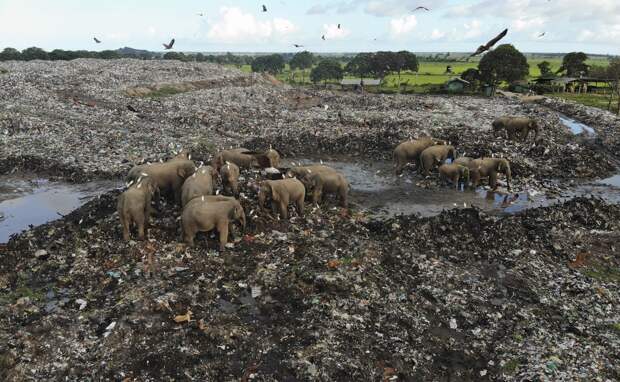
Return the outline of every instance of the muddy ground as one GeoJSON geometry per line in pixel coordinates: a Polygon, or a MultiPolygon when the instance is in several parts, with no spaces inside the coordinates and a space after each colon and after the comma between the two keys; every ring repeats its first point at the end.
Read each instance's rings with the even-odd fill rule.
{"type": "MultiPolygon", "coordinates": [[[[334,380],[602,380],[620,379],[620,328],[618,250],[620,207],[615,201],[578,197],[561,204],[499,215],[468,205],[425,217],[408,214],[389,218],[355,205],[346,215],[329,200],[318,209],[308,205],[305,216],[284,221],[256,213],[256,194],[244,184],[242,203],[250,218],[246,231],[236,233],[233,245],[220,254],[212,237],[204,236],[192,250],[179,243],[178,209],[166,204],[154,220],[146,242],[122,242],[115,207],[119,190],[109,191],[60,220],[28,230],[0,247],[0,377],[6,380],[334,380]]],[[[350,162],[386,163],[396,142],[427,132],[454,143],[460,153],[471,155],[505,155],[513,164],[516,189],[558,194],[579,184],[615,174],[620,123],[614,116],[589,108],[548,100],[533,104],[498,98],[370,95],[289,88],[266,78],[208,64],[164,62],[76,60],[62,63],[40,62],[2,64],[9,72],[0,76],[0,174],[24,170],[71,181],[120,178],[134,163],[164,159],[180,146],[192,148],[197,159],[208,160],[214,151],[235,144],[259,149],[272,145],[290,159],[346,156],[350,162]],[[503,114],[531,115],[543,121],[543,144],[515,143],[489,138],[490,121],[503,114]],[[595,136],[574,135],[560,121],[559,111],[594,128],[595,136]],[[178,84],[183,93],[159,98],[157,84],[178,84]]],[[[443,185],[409,171],[403,178],[432,193],[442,192],[443,185]]]]}

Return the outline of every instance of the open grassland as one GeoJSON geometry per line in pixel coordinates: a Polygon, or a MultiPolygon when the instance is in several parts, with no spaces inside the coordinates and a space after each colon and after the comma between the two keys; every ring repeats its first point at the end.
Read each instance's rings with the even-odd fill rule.
{"type": "Polygon", "coordinates": [[[610,110],[615,113],[619,112],[618,111],[618,100],[616,97],[612,100],[610,109],[608,109],[609,103],[609,94],[594,94],[590,93],[586,94],[562,93],[555,93],[551,95],[555,97],[573,101],[584,105],[589,106],[596,107],[605,110],[610,110]]]}

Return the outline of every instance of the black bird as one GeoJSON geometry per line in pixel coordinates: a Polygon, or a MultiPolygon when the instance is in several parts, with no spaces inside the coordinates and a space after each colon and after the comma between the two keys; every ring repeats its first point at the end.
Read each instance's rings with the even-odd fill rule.
{"type": "Polygon", "coordinates": [[[262,5],[262,10],[263,12],[267,12],[267,7],[264,5],[262,5]]]}
{"type": "Polygon", "coordinates": [[[338,24],[337,27],[339,29],[341,29],[341,24],[338,24]]]}
{"type": "Polygon", "coordinates": [[[292,45],[297,48],[300,48],[305,47],[303,45],[295,44],[292,45]]]}
{"type": "Polygon", "coordinates": [[[503,30],[501,33],[491,40],[484,45],[479,46],[475,53],[474,53],[469,57],[472,57],[482,53],[489,50],[490,49],[500,40],[507,35],[508,31],[508,29],[503,30]]]}
{"type": "Polygon", "coordinates": [[[168,50],[172,49],[175,42],[175,41],[174,37],[170,42],[169,44],[165,44],[165,43],[162,44],[166,50],[168,50]]]}
{"type": "Polygon", "coordinates": [[[430,9],[426,7],[423,6],[419,6],[417,7],[412,11],[414,12],[418,10],[422,10],[429,11],[430,9]]]}
{"type": "Polygon", "coordinates": [[[197,13],[197,15],[201,17],[205,16],[205,13],[197,13]]]}
{"type": "Polygon", "coordinates": [[[101,41],[95,37],[93,38],[94,40],[97,44],[101,43],[101,41]]]}
{"type": "Polygon", "coordinates": [[[325,35],[322,35],[322,40],[326,40],[325,35]]]}
{"type": "Polygon", "coordinates": [[[540,33],[538,37],[540,38],[544,36],[545,36],[546,32],[542,32],[541,35],[540,33]]]}

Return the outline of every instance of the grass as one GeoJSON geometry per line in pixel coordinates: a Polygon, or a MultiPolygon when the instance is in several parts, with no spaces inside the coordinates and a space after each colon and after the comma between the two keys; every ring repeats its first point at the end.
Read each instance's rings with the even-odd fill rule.
{"type": "Polygon", "coordinates": [[[610,267],[600,264],[594,264],[589,267],[583,271],[583,274],[589,277],[600,281],[607,282],[620,282],[620,270],[616,268],[610,267]]]}
{"type": "MultiPolygon", "coordinates": [[[[604,110],[608,110],[609,98],[609,94],[603,94],[589,93],[585,94],[563,93],[552,93],[551,96],[564,99],[569,100],[588,106],[596,107],[604,110]]],[[[614,98],[611,105],[611,111],[617,114],[618,108],[618,99],[614,98]]]]}

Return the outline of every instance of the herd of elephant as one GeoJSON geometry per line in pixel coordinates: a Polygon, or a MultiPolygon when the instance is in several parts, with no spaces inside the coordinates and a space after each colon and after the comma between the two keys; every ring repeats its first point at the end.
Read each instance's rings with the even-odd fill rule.
{"type": "MultiPolygon", "coordinates": [[[[396,174],[400,175],[407,164],[418,164],[418,169],[421,174],[428,176],[431,170],[438,166],[438,171],[441,178],[452,183],[458,189],[461,183],[466,187],[476,188],[480,183],[482,179],[488,178],[489,186],[494,189],[497,187],[497,175],[501,173],[506,176],[508,188],[510,188],[511,172],[509,161],[503,158],[483,158],[457,157],[456,149],[447,142],[429,137],[423,137],[419,139],[406,141],[398,145],[393,153],[396,174]],[[451,160],[451,164],[444,164],[447,159],[451,160]]],[[[508,139],[525,141],[532,130],[535,132],[534,141],[540,141],[540,130],[536,121],[530,118],[505,116],[497,119],[491,124],[494,136],[503,135],[508,139]]]]}
{"type": "MultiPolygon", "coordinates": [[[[279,172],[280,156],[276,150],[270,149],[261,153],[240,148],[222,151],[216,154],[210,166],[195,165],[188,151],[184,150],[166,162],[139,165],[132,168],[127,177],[128,187],[120,196],[118,202],[118,212],[125,240],[129,240],[131,224],[136,224],[139,240],[145,239],[145,228],[153,211],[151,201],[158,201],[162,193],[172,195],[176,203],[182,207],[181,224],[184,241],[192,247],[197,233],[217,230],[219,234],[220,251],[224,249],[228,240],[229,224],[238,221],[244,228],[246,223],[245,213],[238,199],[240,169],[263,168],[277,175],[278,179],[267,179],[248,185],[258,192],[259,209],[264,212],[266,203],[284,219],[288,218],[288,204],[293,204],[299,216],[303,216],[306,194],[311,195],[312,203],[317,204],[325,194],[332,194],[338,197],[341,207],[348,208],[349,183],[344,176],[333,168],[320,164],[292,167],[283,174],[279,172]],[[219,177],[224,196],[215,191],[216,181],[219,177]]],[[[396,173],[400,174],[408,163],[419,163],[419,172],[426,175],[437,166],[441,178],[450,181],[458,188],[462,181],[466,186],[477,187],[482,179],[488,178],[490,188],[496,188],[497,174],[504,173],[510,188],[511,174],[509,161],[502,158],[481,158],[457,157],[456,149],[447,142],[428,137],[400,143],[393,152],[396,173]],[[445,164],[446,159],[451,159],[453,163],[445,164]]],[[[535,140],[539,139],[539,127],[533,119],[519,117],[502,117],[493,122],[494,134],[502,133],[509,139],[519,138],[525,140],[531,131],[536,131],[535,140]]]]}
{"type": "Polygon", "coordinates": [[[220,250],[224,250],[228,241],[229,225],[234,222],[239,222],[244,228],[246,224],[245,212],[238,199],[240,169],[265,168],[266,172],[278,174],[280,179],[266,179],[258,183],[248,184],[258,192],[259,207],[263,212],[268,201],[273,209],[284,219],[288,218],[288,204],[293,204],[299,216],[303,216],[306,193],[311,194],[311,201],[316,204],[327,194],[335,194],[339,199],[342,207],[347,208],[349,185],[344,176],[333,168],[321,164],[292,167],[282,174],[277,169],[280,164],[280,155],[276,150],[270,149],[264,152],[253,152],[243,148],[220,151],[214,158],[211,165],[205,166],[201,164],[197,167],[185,149],[166,162],[139,165],[132,168],[127,177],[128,187],[120,196],[118,202],[118,212],[122,227],[124,240],[130,240],[130,227],[135,223],[140,241],[145,238],[145,228],[154,210],[150,201],[158,201],[161,194],[173,195],[176,204],[182,207],[181,222],[184,242],[193,247],[195,237],[198,232],[218,231],[219,235],[220,250]],[[214,192],[217,178],[220,179],[223,193],[228,195],[218,195],[220,191],[214,192]]]}

